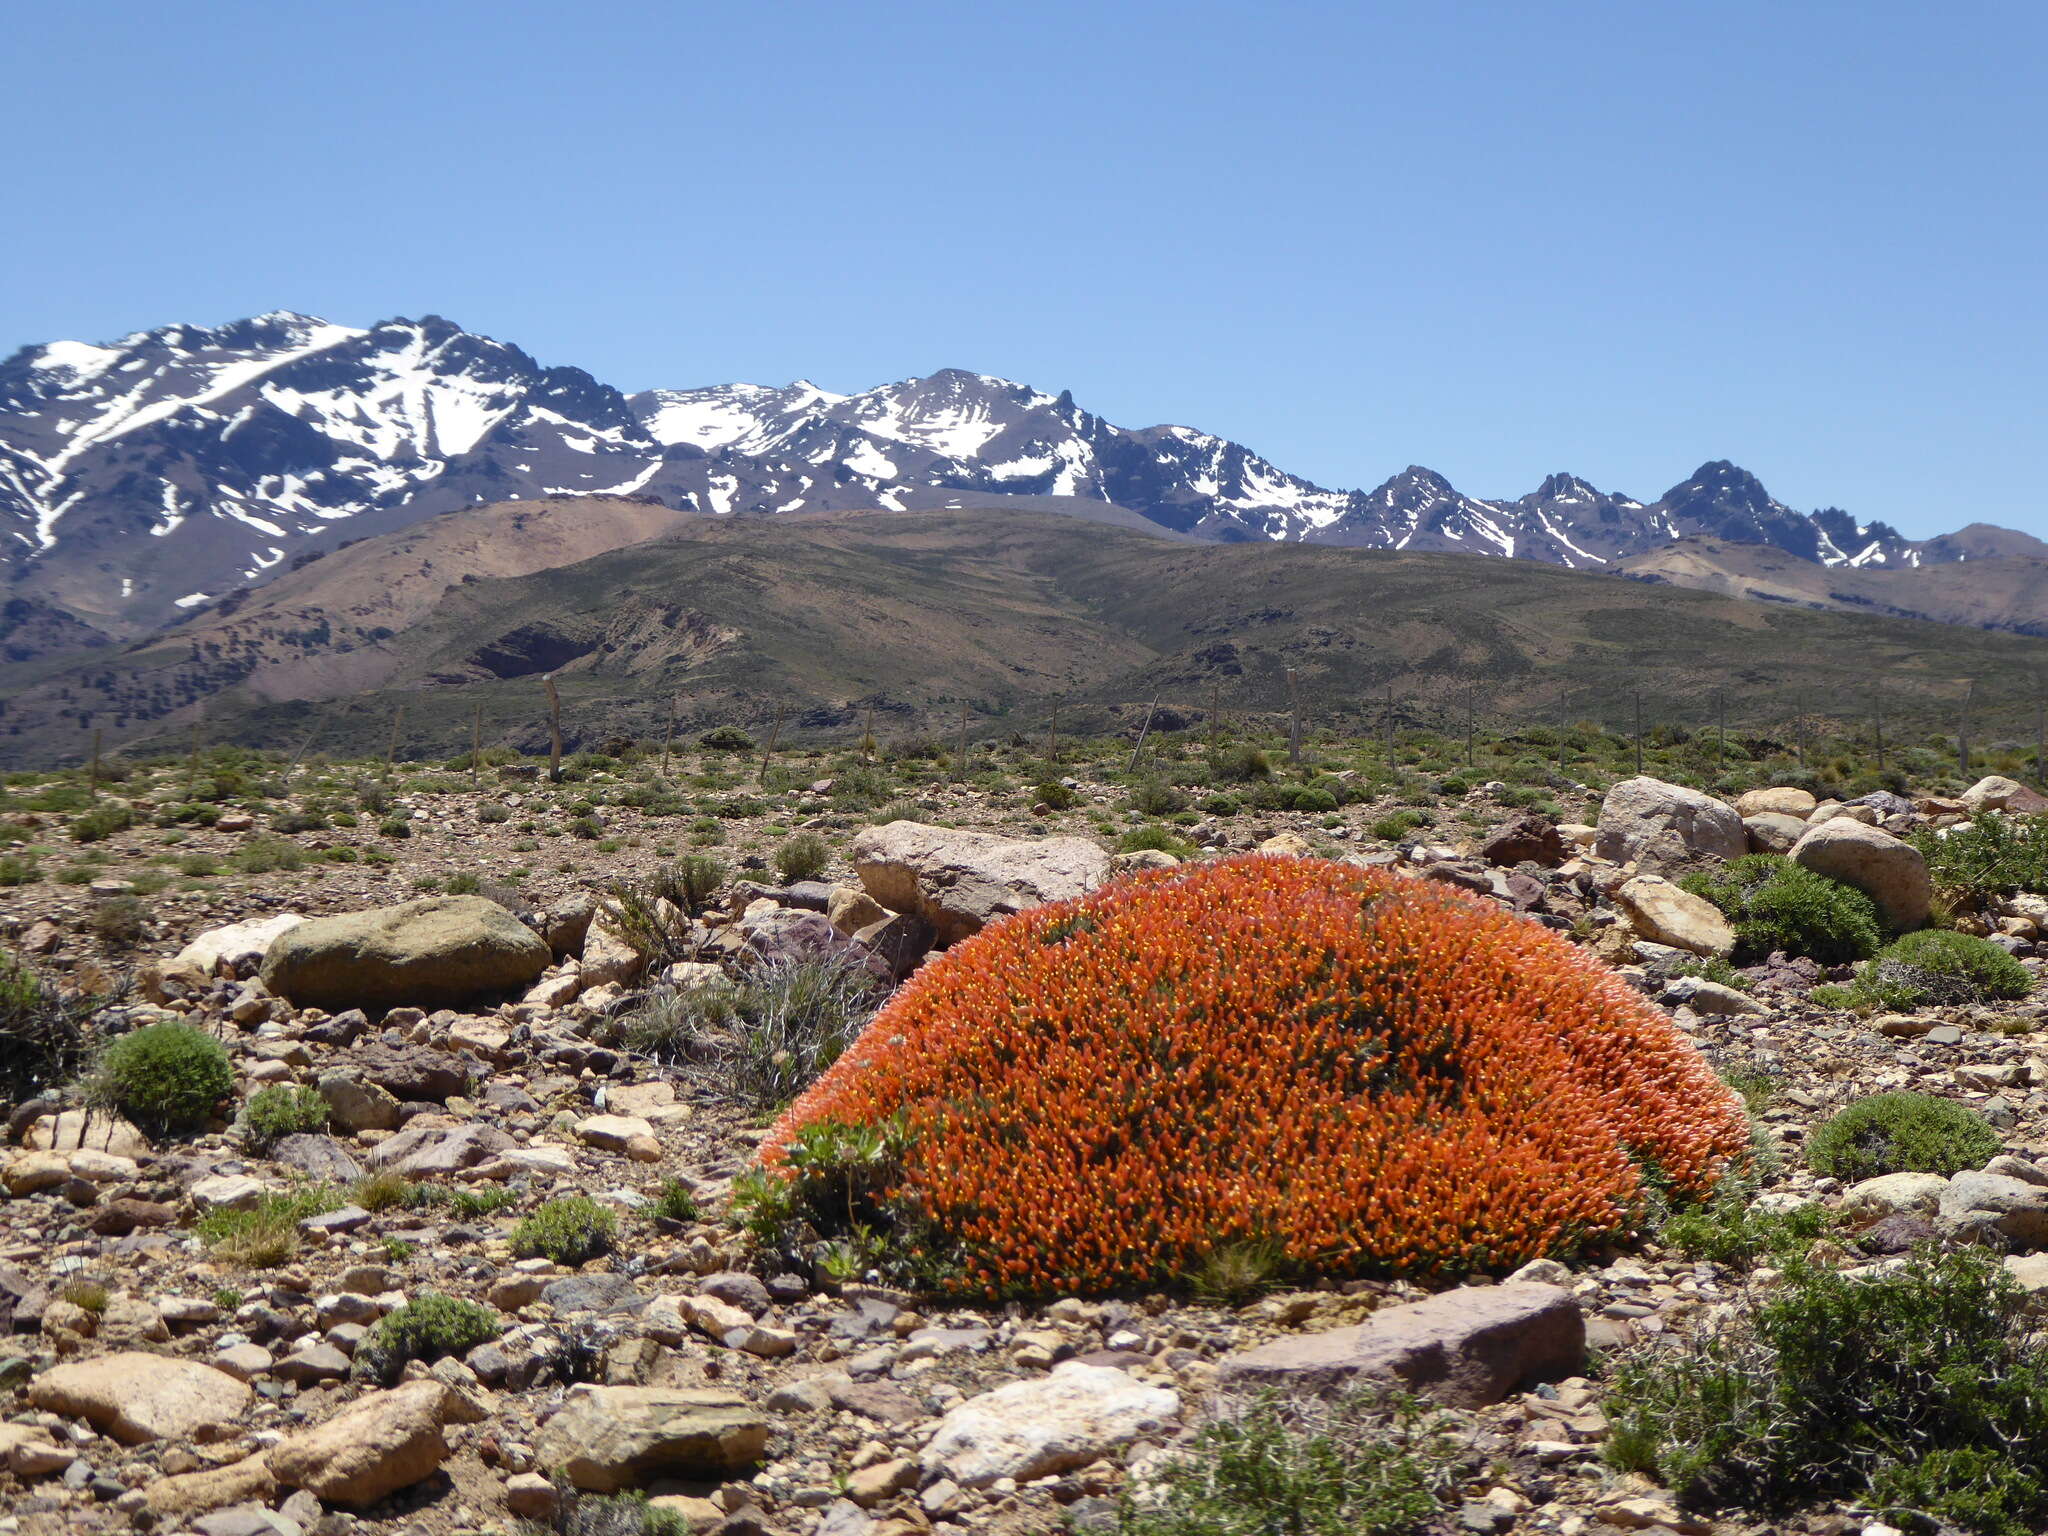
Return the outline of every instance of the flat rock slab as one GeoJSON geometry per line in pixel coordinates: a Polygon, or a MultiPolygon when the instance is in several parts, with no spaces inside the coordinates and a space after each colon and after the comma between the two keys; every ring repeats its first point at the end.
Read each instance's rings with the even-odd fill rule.
{"type": "Polygon", "coordinates": [[[1066,1361],[1045,1378],[1012,1383],[970,1399],[947,1414],[921,1454],[926,1473],[949,1478],[964,1487],[984,1487],[1005,1477],[1023,1481],[1083,1466],[1146,1435],[1158,1434],[1180,1414],[1180,1399],[1174,1391],[1144,1383],[1122,1370],[1066,1361]]]}
{"type": "Polygon", "coordinates": [[[477,997],[525,990],[551,962],[549,947],[499,904],[477,896],[442,896],[341,915],[308,919],[276,937],[265,956],[260,974],[266,988],[302,1007],[383,1009],[407,1004],[429,1008],[458,1005],[477,997]]]}
{"type": "Polygon", "coordinates": [[[867,894],[886,909],[919,916],[932,927],[940,945],[955,943],[997,919],[1049,902],[1082,896],[1111,877],[1110,857],[1094,843],[1082,838],[1015,839],[906,821],[866,829],[853,840],[852,859],[867,894]]]}
{"type": "Polygon", "coordinates": [[[1468,1286],[1376,1312],[1362,1325],[1280,1339],[1219,1361],[1218,1381],[1223,1387],[1272,1388],[1322,1395],[1371,1379],[1397,1384],[1450,1406],[1475,1407],[1497,1402],[1526,1382],[1561,1379],[1584,1371],[1586,1321],[1575,1299],[1563,1288],[1545,1284],[1468,1286]]]}
{"type": "Polygon", "coordinates": [[[739,1394],[723,1391],[620,1386],[580,1388],[542,1429],[536,1444],[537,1464],[560,1469],[573,1485],[585,1491],[607,1493],[642,1485],[656,1478],[719,1480],[758,1461],[766,1449],[770,1429],[765,1419],[739,1394]]]}
{"type": "Polygon", "coordinates": [[[450,1392],[440,1381],[429,1379],[361,1397],[318,1426],[291,1435],[267,1453],[267,1468],[280,1483],[304,1489],[325,1501],[358,1506],[374,1503],[395,1491],[421,1481],[438,1469],[450,1453],[441,1429],[448,1415],[450,1392]]]}
{"type": "Polygon", "coordinates": [[[37,1409],[84,1418],[96,1428],[129,1445],[160,1439],[201,1441],[215,1439],[235,1425],[254,1398],[250,1387],[227,1373],[199,1363],[140,1351],[124,1351],[56,1366],[31,1382],[28,1398],[37,1409]]]}

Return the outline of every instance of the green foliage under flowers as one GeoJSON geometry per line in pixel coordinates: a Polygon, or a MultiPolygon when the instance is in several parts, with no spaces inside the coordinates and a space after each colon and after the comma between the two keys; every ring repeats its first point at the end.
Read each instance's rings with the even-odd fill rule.
{"type": "Polygon", "coordinates": [[[2048,816],[2013,816],[1990,810],[1959,826],[1918,831],[1911,839],[1925,859],[1938,896],[1952,907],[1974,907],[1987,896],[2025,892],[2048,895],[2048,816]]]}
{"type": "Polygon", "coordinates": [[[1778,951],[1832,965],[1865,959],[1875,952],[1883,937],[1876,906],[1862,891],[1810,871],[1777,854],[1751,854],[1733,860],[1714,873],[1695,873],[1680,878],[1681,887],[1712,902],[1727,916],[1738,938],[1734,958],[1738,964],[1755,963],[1778,951]]]}
{"type": "Polygon", "coordinates": [[[512,1250],[521,1257],[543,1256],[566,1267],[576,1267],[611,1250],[617,1234],[617,1217],[612,1210],[585,1196],[573,1196],[548,1201],[518,1224],[511,1237],[512,1250]]]}
{"type": "Polygon", "coordinates": [[[1974,1110],[1957,1102],[1908,1091],[1869,1096],[1847,1106],[1811,1132],[1807,1148],[1807,1163],[1817,1173],[1849,1183],[1902,1171],[1949,1175],[1981,1167],[2004,1147],[1999,1132],[1974,1110]]]}
{"type": "Polygon", "coordinates": [[[217,1106],[233,1092],[234,1076],[226,1050],[214,1036],[181,1022],[152,1024],[112,1040],[101,1053],[93,1084],[95,1097],[144,1127],[158,1133],[175,1133],[203,1125],[217,1106]]]}
{"type": "Polygon", "coordinates": [[[276,1085],[260,1089],[245,1102],[240,1119],[244,1139],[252,1150],[263,1153],[289,1135],[324,1132],[329,1124],[330,1111],[326,1100],[313,1087],[276,1085]]]}
{"type": "Polygon", "coordinates": [[[344,1202],[338,1193],[325,1185],[309,1185],[264,1197],[255,1208],[246,1210],[217,1209],[207,1213],[194,1226],[214,1262],[236,1268],[261,1269],[278,1267],[296,1257],[300,1249],[299,1222],[337,1210],[344,1202]]]}
{"type": "Polygon", "coordinates": [[[395,1385],[409,1360],[431,1361],[446,1356],[458,1357],[498,1336],[503,1327],[496,1313],[481,1304],[428,1290],[381,1318],[360,1344],[354,1358],[354,1373],[385,1386],[395,1385]]]}
{"type": "Polygon", "coordinates": [[[1149,1473],[1144,1488],[1123,1498],[1117,1513],[1117,1536],[1406,1536],[1432,1528],[1457,1480],[1459,1450],[1442,1418],[1406,1397],[1361,1394],[1330,1404],[1271,1396],[1226,1406],[1149,1473]]]}
{"type": "Polygon", "coordinates": [[[1891,1524],[1919,1512],[1981,1536],[2030,1536],[2048,1524],[2048,1361],[2030,1340],[2025,1295],[1993,1256],[1972,1248],[1942,1253],[1925,1248],[1897,1267],[1856,1277],[1793,1260],[1777,1288],[1745,1300],[1728,1326],[1629,1360],[1618,1368],[1606,1408],[1612,1426],[1606,1454],[1616,1466],[1660,1477],[1688,1506],[1780,1514],[1817,1500],[1838,1498],[1877,1508],[1891,1524]]]}
{"type": "Polygon", "coordinates": [[[2024,997],[2032,990],[2032,977],[2017,959],[1986,939],[1954,931],[1930,929],[1904,935],[1865,963],[1849,986],[1814,990],[1815,1001],[1834,1006],[1901,1011],[1929,1005],[1973,1004],[2024,997]]]}

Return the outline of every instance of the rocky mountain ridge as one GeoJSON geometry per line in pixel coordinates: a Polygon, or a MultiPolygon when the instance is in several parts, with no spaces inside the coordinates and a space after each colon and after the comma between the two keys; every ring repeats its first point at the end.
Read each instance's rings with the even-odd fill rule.
{"type": "MultiPolygon", "coordinates": [[[[843,396],[801,381],[781,389],[743,384],[626,394],[574,367],[544,367],[523,351],[431,315],[355,328],[282,311],[214,328],[174,325],[102,345],[65,341],[23,348],[0,363],[0,570],[7,596],[119,640],[145,634],[310,556],[465,506],[585,494],[652,498],[683,515],[957,506],[963,498],[1055,497],[1118,505],[1172,532],[1205,540],[1299,542],[1502,556],[1594,570],[1696,534],[1775,547],[1822,566],[1900,568],[1995,554],[2048,556],[2048,544],[2001,529],[1917,542],[1834,509],[1802,514],[1774,500],[1752,474],[1717,460],[1648,504],[1560,473],[1515,500],[1476,499],[1416,465],[1369,491],[1332,490],[1285,471],[1241,444],[1183,426],[1116,427],[1060,394],[954,368],[843,396]]],[[[83,634],[47,620],[32,628],[47,648],[70,648],[83,634]]]]}

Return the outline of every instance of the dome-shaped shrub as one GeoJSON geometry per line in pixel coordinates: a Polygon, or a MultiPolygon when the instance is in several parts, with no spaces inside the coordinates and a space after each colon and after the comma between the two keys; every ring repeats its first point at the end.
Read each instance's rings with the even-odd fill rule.
{"type": "Polygon", "coordinates": [[[1113,1288],[1181,1278],[1215,1249],[1266,1244],[1294,1268],[1330,1274],[1512,1264],[1627,1225],[1647,1168],[1681,1192],[1704,1192],[1748,1140],[1740,1103],[1661,1013],[1556,933],[1437,883],[1329,862],[1253,856],[1140,877],[994,925],[922,967],[839,1062],[790,1108],[764,1143],[765,1177],[789,1204],[846,1206],[847,1173],[816,1155],[837,1131],[872,1166],[885,1128],[894,1172],[857,1214],[892,1213],[917,1241],[945,1247],[962,1286],[992,1293],[1113,1288]]]}

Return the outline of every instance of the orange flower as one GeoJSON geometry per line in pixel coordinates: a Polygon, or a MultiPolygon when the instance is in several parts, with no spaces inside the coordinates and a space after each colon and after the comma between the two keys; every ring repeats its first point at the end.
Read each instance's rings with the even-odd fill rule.
{"type": "Polygon", "coordinates": [[[1588,955],[1539,925],[1442,884],[1322,861],[1250,857],[1149,874],[997,924],[926,964],[769,1134],[762,1159],[774,1169],[795,1132],[814,1122],[867,1123],[902,1114],[911,1132],[901,1193],[964,1248],[963,1288],[983,1291],[1112,1289],[1182,1276],[1219,1244],[1269,1241],[1297,1265],[1332,1274],[1520,1263],[1573,1236],[1614,1232],[1631,1218],[1644,1165],[1684,1192],[1703,1193],[1748,1142],[1739,1102],[1666,1018],[1588,955]]]}

